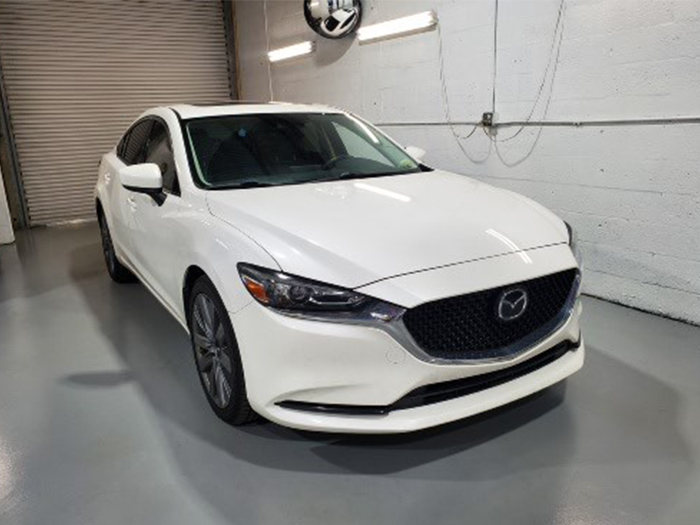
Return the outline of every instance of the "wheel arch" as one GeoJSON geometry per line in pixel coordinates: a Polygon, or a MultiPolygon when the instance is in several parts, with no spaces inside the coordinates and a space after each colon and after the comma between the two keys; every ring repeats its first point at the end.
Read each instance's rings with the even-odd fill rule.
{"type": "Polygon", "coordinates": [[[108,210],[103,202],[103,198],[98,194],[95,198],[95,211],[98,222],[98,225],[101,220],[104,220],[110,229],[111,231],[112,225],[112,221],[108,210]]]}
{"type": "Polygon", "coordinates": [[[182,318],[189,326],[190,320],[189,304],[192,287],[198,278],[205,276],[210,280],[230,315],[235,314],[254,300],[244,286],[238,274],[237,263],[242,262],[264,266],[276,265],[270,255],[249,237],[227,223],[208,214],[198,221],[191,220],[185,225],[187,234],[182,251],[176,261],[175,274],[179,280],[179,289],[175,293],[179,295],[182,318]]]}
{"type": "Polygon", "coordinates": [[[189,306],[190,300],[190,295],[194,284],[200,277],[205,276],[211,281],[211,277],[199,266],[195,264],[191,264],[186,270],[183,279],[182,290],[183,310],[187,324],[189,327],[190,319],[190,310],[189,306]]]}

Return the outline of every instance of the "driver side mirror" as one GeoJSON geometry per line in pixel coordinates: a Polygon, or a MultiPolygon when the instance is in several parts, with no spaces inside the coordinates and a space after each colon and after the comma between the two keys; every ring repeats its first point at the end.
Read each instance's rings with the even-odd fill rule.
{"type": "Polygon", "coordinates": [[[413,146],[409,146],[405,148],[406,153],[414,159],[418,161],[422,161],[425,156],[426,156],[427,152],[419,147],[413,146]]]}
{"type": "Polygon", "coordinates": [[[133,192],[145,194],[151,196],[158,205],[162,205],[165,200],[165,194],[163,191],[163,183],[161,171],[158,165],[150,163],[127,166],[119,170],[119,178],[122,185],[125,189],[133,192]]]}

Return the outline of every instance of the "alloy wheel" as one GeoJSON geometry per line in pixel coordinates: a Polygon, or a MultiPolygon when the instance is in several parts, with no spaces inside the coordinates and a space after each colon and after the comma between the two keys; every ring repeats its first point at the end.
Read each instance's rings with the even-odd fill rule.
{"type": "Polygon", "coordinates": [[[205,388],[212,401],[220,408],[226,408],[231,401],[232,393],[232,380],[231,345],[222,321],[212,300],[201,292],[195,299],[192,315],[192,334],[198,368],[205,388]]]}

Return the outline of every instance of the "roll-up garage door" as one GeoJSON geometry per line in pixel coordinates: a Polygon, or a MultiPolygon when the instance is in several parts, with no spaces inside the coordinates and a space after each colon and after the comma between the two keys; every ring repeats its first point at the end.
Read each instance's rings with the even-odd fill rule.
{"type": "Polygon", "coordinates": [[[94,216],[93,192],[99,158],[114,146],[129,123],[148,107],[177,103],[210,103],[230,99],[229,64],[222,1],[217,0],[0,0],[0,58],[20,168],[31,224],[38,225],[94,216]]]}

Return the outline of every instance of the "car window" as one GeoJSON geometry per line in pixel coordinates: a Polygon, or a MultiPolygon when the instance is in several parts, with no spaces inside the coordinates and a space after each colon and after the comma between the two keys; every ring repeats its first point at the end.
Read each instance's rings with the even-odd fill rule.
{"type": "Polygon", "coordinates": [[[143,163],[145,158],[145,147],[152,124],[152,119],[146,119],[134,125],[127,134],[128,138],[124,150],[122,160],[128,165],[143,163]]]}
{"type": "Polygon", "coordinates": [[[354,157],[370,159],[381,163],[390,168],[394,165],[391,160],[384,155],[375,147],[373,147],[374,140],[379,140],[374,137],[367,141],[369,130],[366,132],[360,128],[359,130],[352,130],[340,123],[334,122],[333,125],[337,133],[343,144],[346,154],[354,157]]]}
{"type": "Polygon", "coordinates": [[[119,142],[118,146],[117,147],[117,155],[120,159],[124,160],[125,151],[128,141],[131,130],[130,128],[124,135],[119,142]]]}
{"type": "Polygon", "coordinates": [[[283,185],[348,178],[389,176],[421,172],[423,168],[414,161],[398,146],[377,129],[350,115],[327,113],[281,113],[237,115],[193,119],[185,123],[186,141],[194,171],[201,186],[212,188],[228,188],[283,185]]]}
{"type": "Polygon", "coordinates": [[[180,195],[179,186],[170,139],[166,125],[156,119],[153,123],[145,149],[144,162],[157,164],[160,168],[163,178],[163,188],[173,194],[180,195]]]}

